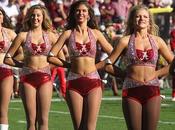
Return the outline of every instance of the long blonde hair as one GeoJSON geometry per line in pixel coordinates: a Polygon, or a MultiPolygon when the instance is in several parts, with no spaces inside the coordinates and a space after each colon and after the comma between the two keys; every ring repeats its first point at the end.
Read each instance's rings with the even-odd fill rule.
{"type": "Polygon", "coordinates": [[[47,8],[45,6],[38,4],[39,5],[35,5],[29,8],[26,15],[24,19],[23,28],[22,30],[24,31],[28,31],[32,28],[31,21],[32,14],[35,9],[40,9],[42,11],[43,17],[42,29],[46,31],[50,30],[51,32],[53,29],[52,22],[48,14],[47,8]]]}
{"type": "Polygon", "coordinates": [[[149,24],[148,33],[154,35],[159,35],[159,27],[155,24],[153,16],[149,10],[145,5],[135,5],[137,6],[133,6],[130,10],[130,11],[126,25],[126,29],[124,35],[129,35],[135,32],[136,31],[135,22],[136,15],[139,10],[143,9],[147,11],[149,15],[149,24]]]}

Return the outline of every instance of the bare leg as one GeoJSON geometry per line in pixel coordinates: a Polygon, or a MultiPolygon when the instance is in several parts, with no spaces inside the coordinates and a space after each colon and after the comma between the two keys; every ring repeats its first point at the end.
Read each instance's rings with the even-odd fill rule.
{"type": "Polygon", "coordinates": [[[10,76],[6,78],[1,81],[0,88],[0,124],[8,124],[8,108],[10,100],[11,95],[13,91],[13,76],[10,76]]]}
{"type": "Polygon", "coordinates": [[[161,97],[159,96],[155,96],[157,97],[154,97],[150,99],[149,100],[145,105],[144,103],[143,110],[143,119],[142,117],[143,121],[142,130],[156,130],[159,118],[160,111],[161,97]]]}
{"type": "Polygon", "coordinates": [[[24,83],[22,87],[21,88],[21,94],[22,98],[25,111],[26,115],[27,126],[27,130],[36,130],[36,125],[35,127],[36,123],[36,89],[32,86],[30,84],[24,83]]]}
{"type": "Polygon", "coordinates": [[[17,98],[19,97],[19,82],[17,78],[15,76],[14,79],[14,83],[13,87],[14,97],[17,98]]]}
{"type": "Polygon", "coordinates": [[[128,130],[141,130],[142,118],[142,105],[138,102],[132,99],[127,98],[123,98],[122,101],[122,106],[124,115],[128,130]]]}
{"type": "Polygon", "coordinates": [[[96,124],[98,115],[100,108],[101,101],[102,95],[102,90],[100,86],[99,88],[95,88],[92,90],[91,91],[88,95],[84,100],[84,109],[83,107],[84,111],[83,114],[86,114],[82,116],[84,117],[82,118],[86,118],[82,121],[84,122],[81,122],[81,126],[84,125],[83,127],[84,128],[79,130],[95,130],[96,128],[96,124]]]}
{"type": "Polygon", "coordinates": [[[72,119],[74,127],[74,130],[79,130],[80,124],[82,118],[83,104],[83,97],[78,93],[74,91],[70,90],[68,90],[67,93],[67,98],[66,96],[67,101],[67,105],[68,104],[72,119]]]}
{"type": "Polygon", "coordinates": [[[113,95],[116,96],[118,95],[118,91],[117,84],[116,80],[114,76],[112,76],[112,85],[113,95]]]}
{"type": "Polygon", "coordinates": [[[48,82],[46,83],[45,83],[41,86],[38,88],[37,93],[37,100],[38,108],[37,112],[38,126],[38,130],[48,130],[48,124],[49,112],[51,104],[52,92],[53,91],[52,82],[48,82]]]}

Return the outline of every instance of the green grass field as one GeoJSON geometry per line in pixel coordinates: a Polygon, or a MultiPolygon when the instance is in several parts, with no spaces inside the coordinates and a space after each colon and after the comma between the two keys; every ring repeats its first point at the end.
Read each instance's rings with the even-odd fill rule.
{"type": "MultiPolygon", "coordinates": [[[[95,130],[126,130],[126,127],[122,112],[121,105],[121,97],[119,96],[116,97],[112,96],[112,91],[110,90],[105,90],[104,95],[104,99],[102,102],[99,116],[97,124],[97,129],[95,130]]],[[[70,116],[69,111],[65,102],[63,101],[59,101],[58,98],[55,93],[53,96],[53,100],[50,112],[49,121],[49,130],[73,130],[73,128],[70,116]]],[[[158,127],[158,130],[175,130],[175,102],[172,102],[170,97],[171,93],[171,89],[166,89],[162,90],[161,89],[161,93],[166,95],[167,98],[162,101],[160,119],[158,127]]],[[[26,128],[25,116],[22,103],[20,99],[13,99],[10,104],[9,111],[9,119],[10,129],[8,130],[25,130],[26,128]]],[[[119,91],[120,96],[121,95],[121,91],[119,91]]]]}

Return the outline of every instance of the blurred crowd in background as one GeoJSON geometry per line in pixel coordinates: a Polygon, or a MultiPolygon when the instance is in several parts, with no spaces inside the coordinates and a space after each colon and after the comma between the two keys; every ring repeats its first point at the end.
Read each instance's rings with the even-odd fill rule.
{"type": "MultiPolygon", "coordinates": [[[[130,8],[131,7],[138,4],[144,4],[148,6],[150,8],[165,8],[170,7],[174,8],[175,2],[174,0],[88,0],[89,4],[93,7],[97,21],[100,26],[99,26],[102,31],[106,31],[110,36],[111,37],[116,37],[113,35],[116,34],[121,34],[123,33],[125,20],[127,19],[128,12],[130,8]]],[[[75,1],[73,0],[0,0],[0,5],[6,12],[9,17],[10,17],[13,24],[17,33],[19,32],[23,22],[23,20],[28,8],[36,4],[41,4],[46,6],[53,22],[54,27],[59,31],[61,31],[66,23],[66,19],[69,11],[69,6],[75,1]]],[[[162,17],[165,15],[161,16],[161,20],[156,20],[160,22],[159,25],[163,25],[161,24],[168,25],[163,21],[167,21],[167,19],[162,17]]],[[[170,24],[175,21],[175,20],[168,20],[170,24]]],[[[168,13],[168,15],[173,15],[173,11],[172,13],[168,13]]],[[[160,16],[155,19],[159,19],[160,16]]]]}
{"type": "MultiPolygon", "coordinates": [[[[175,13],[174,9],[175,5],[175,0],[88,0],[89,4],[91,5],[94,10],[95,15],[100,29],[105,35],[109,42],[114,46],[116,45],[118,40],[122,35],[124,33],[125,23],[127,19],[128,12],[131,7],[138,4],[144,4],[151,9],[151,8],[158,9],[170,8],[173,10],[168,12],[167,11],[159,13],[155,13],[155,18],[156,22],[159,26],[160,32],[160,36],[168,43],[166,44],[172,43],[174,46],[170,45],[172,51],[174,51],[175,50],[175,13]]],[[[69,10],[70,5],[75,1],[73,0],[0,0],[0,5],[5,11],[10,18],[13,25],[16,33],[19,33],[21,28],[22,28],[24,17],[27,13],[27,9],[34,5],[39,4],[41,4],[45,6],[48,10],[48,12],[52,20],[53,24],[53,28],[55,28],[60,34],[64,28],[65,23],[66,25],[66,20],[69,10]]],[[[117,83],[119,82],[115,82],[115,80],[113,76],[110,81],[112,81],[109,86],[115,86],[113,87],[112,88],[115,96],[116,94],[117,96],[117,83]]],[[[104,83],[108,84],[107,83],[107,80],[109,80],[107,75],[103,74],[104,83]]],[[[100,52],[99,60],[105,58],[105,54],[101,53],[100,52]]],[[[163,65],[167,63],[164,63],[163,59],[160,58],[160,64],[163,65]]],[[[121,63],[117,63],[115,64],[119,64],[121,63]]]]}

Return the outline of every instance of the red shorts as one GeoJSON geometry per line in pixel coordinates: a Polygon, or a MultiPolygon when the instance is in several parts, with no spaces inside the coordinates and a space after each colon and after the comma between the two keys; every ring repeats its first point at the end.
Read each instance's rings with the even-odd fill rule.
{"type": "Polygon", "coordinates": [[[130,98],[138,102],[143,105],[144,104],[150,99],[156,96],[160,96],[160,90],[159,86],[140,86],[138,87],[126,89],[125,88],[122,92],[122,98],[130,98]]]}
{"type": "Polygon", "coordinates": [[[51,76],[49,74],[40,72],[36,72],[26,75],[20,77],[20,82],[25,83],[27,83],[31,85],[36,88],[40,87],[40,86],[49,81],[51,81],[51,76]]]}
{"type": "Polygon", "coordinates": [[[89,92],[95,88],[101,87],[102,88],[103,88],[102,84],[101,79],[92,79],[85,77],[80,77],[82,78],[78,78],[74,80],[69,80],[67,85],[67,89],[70,90],[76,91],[78,93],[83,96],[87,96],[89,92]]]}
{"type": "Polygon", "coordinates": [[[12,76],[13,74],[13,73],[12,69],[1,67],[0,68],[0,81],[4,79],[9,76],[12,76]]]}

